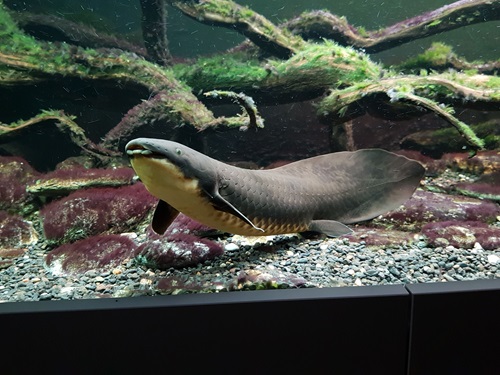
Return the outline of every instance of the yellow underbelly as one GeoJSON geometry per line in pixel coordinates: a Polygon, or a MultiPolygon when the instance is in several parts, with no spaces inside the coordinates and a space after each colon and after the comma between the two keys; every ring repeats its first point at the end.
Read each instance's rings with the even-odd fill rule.
{"type": "Polygon", "coordinates": [[[162,160],[136,156],[131,161],[133,167],[150,193],[154,196],[165,201],[180,212],[205,225],[223,231],[242,235],[255,236],[279,234],[307,231],[307,225],[300,223],[283,223],[273,219],[263,217],[249,218],[257,228],[262,228],[264,232],[257,230],[240,218],[229,213],[215,209],[207,197],[201,194],[198,184],[198,180],[186,178],[176,167],[170,164],[165,164],[162,160]],[[168,172],[162,174],[162,170],[168,172]]]}
{"type": "Polygon", "coordinates": [[[308,226],[292,223],[278,223],[277,221],[267,218],[248,218],[253,222],[255,226],[264,230],[264,232],[256,229],[240,218],[229,213],[217,210],[212,207],[210,212],[205,216],[200,216],[198,211],[193,213],[181,211],[188,216],[206,225],[226,232],[243,235],[252,236],[272,235],[277,234],[292,233],[306,231],[308,226]]]}

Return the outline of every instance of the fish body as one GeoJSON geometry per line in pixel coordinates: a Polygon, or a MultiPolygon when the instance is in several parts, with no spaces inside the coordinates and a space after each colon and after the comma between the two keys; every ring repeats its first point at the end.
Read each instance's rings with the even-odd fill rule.
{"type": "Polygon", "coordinates": [[[139,138],[129,142],[126,147],[132,166],[150,193],[160,199],[153,218],[153,230],[162,234],[180,212],[208,226],[227,232],[244,235],[268,235],[310,231],[321,232],[331,236],[339,236],[352,232],[345,224],[368,220],[398,207],[412,195],[424,173],[424,169],[420,163],[399,155],[379,149],[370,149],[322,155],[294,162],[278,168],[267,170],[248,170],[229,165],[209,157],[186,146],[172,141],[146,138],[139,138]]]}

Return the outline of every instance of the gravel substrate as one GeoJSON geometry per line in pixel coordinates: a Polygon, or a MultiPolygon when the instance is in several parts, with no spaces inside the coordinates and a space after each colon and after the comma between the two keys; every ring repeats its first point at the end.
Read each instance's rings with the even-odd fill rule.
{"type": "MultiPolygon", "coordinates": [[[[264,243],[251,244],[247,238],[235,236],[222,239],[226,250],[222,256],[194,267],[160,271],[137,266],[132,260],[116,268],[101,272],[89,271],[83,275],[69,276],[55,276],[44,268],[43,257],[46,252],[40,243],[30,249],[28,253],[9,267],[0,271],[0,302],[48,300],[134,296],[166,293],[156,288],[158,281],[166,278],[204,284],[203,291],[216,292],[231,289],[246,289],[237,285],[243,274],[258,274],[277,280],[274,287],[332,287],[386,284],[399,284],[500,278],[500,257],[497,252],[484,250],[478,245],[474,249],[440,248],[427,248],[423,239],[410,246],[404,244],[382,249],[369,248],[363,242],[351,243],[345,239],[310,240],[297,236],[277,236],[259,240],[264,243]]],[[[167,293],[186,292],[182,288],[167,293]]]]}

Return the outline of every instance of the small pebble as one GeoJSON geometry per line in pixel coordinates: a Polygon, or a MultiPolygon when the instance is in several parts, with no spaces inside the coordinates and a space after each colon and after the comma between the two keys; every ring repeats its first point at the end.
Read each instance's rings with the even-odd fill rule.
{"type": "Polygon", "coordinates": [[[495,254],[491,254],[487,256],[488,263],[493,264],[491,265],[495,265],[500,262],[500,257],[495,254]]]}
{"type": "Polygon", "coordinates": [[[239,250],[239,246],[237,244],[233,243],[228,243],[224,246],[224,250],[230,252],[234,251],[239,250]]]}

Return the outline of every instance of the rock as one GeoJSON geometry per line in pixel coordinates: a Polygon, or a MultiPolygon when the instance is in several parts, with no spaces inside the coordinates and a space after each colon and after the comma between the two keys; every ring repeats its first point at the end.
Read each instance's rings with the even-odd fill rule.
{"type": "Polygon", "coordinates": [[[0,249],[15,249],[24,248],[27,246],[34,244],[38,241],[38,235],[31,222],[24,219],[18,215],[11,215],[4,211],[0,211],[0,249]]]}
{"type": "Polygon", "coordinates": [[[198,293],[207,292],[218,292],[227,289],[223,282],[217,280],[209,276],[202,277],[194,276],[189,277],[185,276],[168,276],[159,280],[156,285],[156,289],[162,294],[173,294],[173,295],[196,292],[198,293]]]}
{"type": "Polygon", "coordinates": [[[498,185],[493,185],[485,183],[460,183],[453,186],[453,189],[458,193],[463,195],[480,199],[486,199],[500,202],[500,189],[498,185]]]}
{"type": "Polygon", "coordinates": [[[500,171],[500,151],[496,150],[489,151],[480,151],[472,158],[466,153],[451,153],[443,155],[442,161],[451,169],[471,173],[477,175],[494,173],[500,171]]]}
{"type": "MultiPolygon", "coordinates": [[[[407,136],[402,139],[401,144],[402,148],[416,149],[420,150],[428,154],[432,154],[437,156],[443,153],[458,152],[468,147],[467,141],[459,134],[455,128],[450,126],[450,127],[433,130],[426,130],[414,133],[407,136]]],[[[471,125],[471,129],[475,132],[478,137],[486,140],[486,148],[491,149],[497,149],[500,145],[500,129],[498,125],[498,120],[494,119],[478,124],[471,125]]]]}
{"type": "Polygon", "coordinates": [[[354,232],[351,234],[344,237],[353,242],[360,242],[364,241],[366,246],[375,247],[379,247],[396,246],[405,243],[409,244],[410,243],[416,242],[415,235],[412,233],[396,230],[381,228],[374,228],[359,226],[353,227],[354,232]]]}
{"type": "Polygon", "coordinates": [[[159,235],[150,229],[148,230],[145,242],[141,244],[138,250],[136,260],[139,264],[143,264],[151,268],[166,269],[172,267],[180,267],[193,266],[223,254],[224,250],[220,243],[205,236],[214,233],[215,230],[204,225],[180,213],[163,235],[159,235]]]}
{"type": "Polygon", "coordinates": [[[239,250],[239,246],[233,243],[229,243],[224,246],[224,250],[229,252],[239,250]]]}
{"type": "Polygon", "coordinates": [[[182,267],[193,266],[197,264],[216,257],[223,253],[222,247],[219,243],[206,239],[200,238],[192,234],[176,233],[164,237],[152,238],[139,246],[136,259],[139,264],[143,264],[153,268],[163,269],[167,269],[171,267],[182,267]]]}
{"type": "Polygon", "coordinates": [[[271,289],[294,288],[305,286],[307,283],[305,279],[294,274],[280,271],[275,269],[257,270],[253,270],[241,271],[234,281],[230,282],[228,289],[231,290],[256,290],[271,289]]]}
{"type": "Polygon", "coordinates": [[[93,188],[75,192],[66,197],[47,204],[40,212],[44,233],[48,240],[58,243],[70,242],[95,235],[127,232],[132,231],[141,223],[156,204],[157,199],[149,194],[141,182],[133,185],[116,188],[93,188]]]}
{"type": "Polygon", "coordinates": [[[464,221],[495,222],[500,213],[500,206],[492,202],[461,196],[455,196],[418,190],[413,195],[405,204],[398,209],[382,215],[381,219],[374,220],[375,225],[390,224],[397,228],[416,230],[423,225],[430,222],[445,221],[464,221]]]}
{"type": "Polygon", "coordinates": [[[452,246],[457,248],[474,249],[478,249],[478,244],[481,249],[492,250],[500,247],[500,228],[496,227],[480,222],[467,221],[463,222],[455,221],[446,221],[442,222],[429,223],[423,226],[422,233],[427,237],[428,245],[434,247],[440,247],[452,246]]]}
{"type": "Polygon", "coordinates": [[[14,211],[20,213],[28,213],[34,210],[34,206],[33,197],[26,190],[25,185],[37,177],[40,174],[32,168],[27,161],[20,157],[0,156],[0,210],[5,210],[14,211]]]}
{"type": "Polygon", "coordinates": [[[126,236],[118,235],[102,235],[95,236],[68,244],[65,244],[49,252],[46,256],[45,261],[46,265],[52,274],[58,275],[67,274],[85,274],[90,277],[98,277],[96,272],[87,272],[92,271],[108,269],[109,270],[115,268],[127,260],[132,258],[136,255],[137,246],[133,241],[126,236]]]}
{"type": "Polygon", "coordinates": [[[332,141],[335,149],[351,150],[365,148],[382,148],[391,150],[400,148],[400,140],[413,133],[424,130],[441,128],[442,124],[441,120],[432,115],[427,115],[419,116],[418,122],[414,119],[402,119],[400,117],[396,120],[382,118],[378,116],[363,115],[333,127],[332,132],[333,132],[332,141]],[[379,131],[379,129],[384,129],[384,131],[379,131]]]}
{"type": "Polygon", "coordinates": [[[495,265],[499,263],[500,261],[500,257],[498,255],[492,254],[487,255],[488,263],[495,265]]]}
{"type": "Polygon", "coordinates": [[[130,185],[135,174],[132,168],[98,169],[88,169],[81,167],[76,167],[69,169],[59,169],[41,176],[32,183],[29,183],[26,188],[29,193],[42,196],[62,196],[81,189],[96,187],[114,187],[126,185],[130,185]]]}

